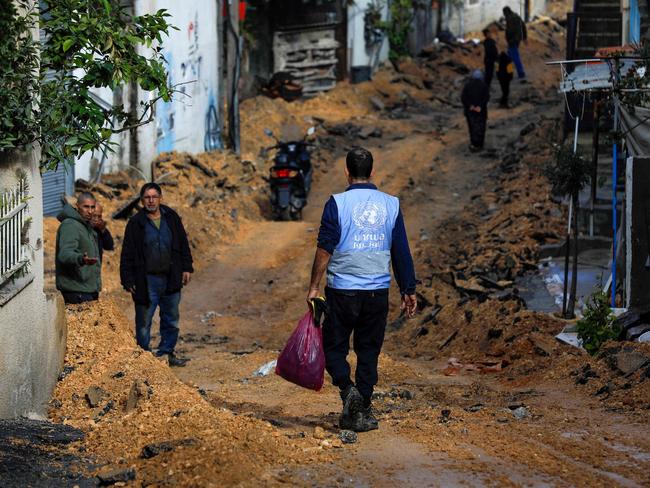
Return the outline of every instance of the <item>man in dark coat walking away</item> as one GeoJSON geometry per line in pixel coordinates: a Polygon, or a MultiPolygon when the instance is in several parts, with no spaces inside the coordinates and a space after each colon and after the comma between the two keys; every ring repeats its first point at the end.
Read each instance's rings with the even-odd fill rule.
{"type": "Polygon", "coordinates": [[[483,42],[484,48],[485,83],[489,90],[494,73],[495,64],[498,58],[498,51],[496,42],[492,35],[492,32],[487,28],[482,31],[485,37],[483,42]]]}
{"type": "Polygon", "coordinates": [[[140,194],[142,209],[130,219],[126,227],[122,249],[120,267],[121,284],[131,294],[135,304],[136,336],[138,345],[144,349],[149,350],[151,324],[156,308],[160,307],[160,342],[156,353],[158,357],[166,356],[170,366],[184,366],[187,360],[177,357],[174,352],[179,333],[179,307],[181,296],[181,288],[189,283],[193,270],[191,253],[186,232],[179,216],[173,209],[161,204],[162,190],[156,183],[145,183],[141,189],[140,194]]]}
{"type": "Polygon", "coordinates": [[[371,400],[374,387],[378,380],[378,359],[383,343],[388,311],[388,295],[391,279],[390,270],[391,262],[401,293],[401,307],[407,317],[412,317],[417,309],[415,272],[398,198],[379,191],[370,181],[373,170],[373,159],[370,152],[362,148],[355,148],[347,154],[345,171],[349,185],[346,191],[332,196],[325,205],[319,231],[317,248],[312,269],[308,301],[319,296],[322,276],[327,271],[326,301],[329,309],[323,327],[323,342],[327,369],[335,386],[339,386],[343,407],[339,422],[340,428],[363,432],[378,428],[378,422],[371,410],[371,400]],[[347,359],[351,334],[357,361],[354,383],[350,377],[350,366],[347,359]]]}
{"type": "Polygon", "coordinates": [[[470,79],[464,86],[461,96],[465,116],[467,120],[470,138],[470,150],[475,151],[482,149],[484,144],[487,119],[487,106],[489,99],[489,90],[483,80],[483,73],[479,70],[475,70],[472,74],[470,79]]]}
{"type": "Polygon", "coordinates": [[[526,80],[526,76],[519,52],[519,46],[522,41],[527,43],[527,31],[526,26],[521,17],[512,11],[507,5],[503,10],[506,22],[506,39],[508,46],[508,54],[512,60],[516,67],[519,79],[524,83],[526,80]]]}
{"type": "Polygon", "coordinates": [[[78,195],[75,209],[66,202],[62,211],[57,217],[61,224],[57,230],[56,243],[56,256],[55,263],[56,287],[62,294],[66,304],[77,304],[97,300],[101,289],[101,265],[98,259],[99,253],[97,237],[91,223],[95,209],[96,201],[92,193],[84,192],[78,195]]]}

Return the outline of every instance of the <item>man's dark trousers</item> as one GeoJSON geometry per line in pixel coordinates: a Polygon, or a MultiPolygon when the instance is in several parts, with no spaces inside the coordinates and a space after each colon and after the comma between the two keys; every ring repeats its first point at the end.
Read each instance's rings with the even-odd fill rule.
{"type": "Polygon", "coordinates": [[[484,112],[477,113],[472,111],[469,111],[466,116],[470,137],[470,141],[472,145],[478,148],[482,148],[484,145],[486,130],[487,118],[487,114],[484,112]]]}
{"type": "Polygon", "coordinates": [[[61,292],[64,299],[65,304],[79,304],[91,301],[95,301],[98,300],[98,292],[91,293],[75,292],[61,292]]]}
{"type": "Polygon", "coordinates": [[[325,291],[329,310],[323,325],[323,339],[327,370],[336,386],[342,390],[351,384],[349,364],[346,359],[349,351],[349,338],[353,334],[353,347],[357,357],[357,366],[355,374],[355,382],[366,403],[370,404],[373,391],[378,379],[377,367],[379,355],[383,344],[388,310],[388,289],[371,291],[363,290],[338,290],[327,287],[325,291]]]}
{"type": "Polygon", "coordinates": [[[135,304],[136,318],[136,339],[139,346],[146,350],[150,350],[150,343],[151,325],[156,308],[160,308],[160,342],[157,353],[159,355],[173,353],[178,339],[179,331],[179,305],[182,292],[166,293],[167,283],[167,277],[159,275],[147,275],[149,301],[148,305],[135,304]]]}
{"type": "Polygon", "coordinates": [[[492,79],[493,79],[494,73],[495,62],[493,61],[489,61],[491,62],[486,62],[484,68],[484,81],[488,88],[489,89],[490,88],[492,79]]]}

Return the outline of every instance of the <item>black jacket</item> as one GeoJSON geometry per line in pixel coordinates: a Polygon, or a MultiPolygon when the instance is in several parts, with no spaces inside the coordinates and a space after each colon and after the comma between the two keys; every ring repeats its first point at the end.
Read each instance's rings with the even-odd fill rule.
{"type": "Polygon", "coordinates": [[[481,107],[481,113],[486,114],[487,112],[487,105],[490,97],[489,90],[485,82],[479,79],[470,79],[465,85],[462,92],[461,97],[465,115],[468,115],[470,106],[477,106],[481,107]]]}
{"type": "Polygon", "coordinates": [[[112,236],[107,227],[103,232],[101,231],[95,230],[97,237],[99,249],[99,261],[103,263],[103,251],[114,251],[114,241],[112,236]]]}
{"type": "Polygon", "coordinates": [[[505,16],[506,24],[506,40],[509,47],[516,46],[517,48],[521,41],[527,39],[527,28],[520,16],[513,12],[505,16]]]}
{"type": "Polygon", "coordinates": [[[484,62],[485,66],[492,65],[497,62],[498,55],[498,51],[496,41],[493,39],[489,38],[484,40],[483,45],[484,43],[484,62]]]}
{"type": "MultiPolygon", "coordinates": [[[[149,301],[146,276],[144,239],[145,227],[148,218],[144,210],[140,211],[130,219],[126,226],[122,248],[120,264],[120,276],[122,286],[128,290],[135,286],[133,298],[136,304],[148,305],[149,301]]],[[[169,207],[161,205],[161,214],[172,233],[172,260],[168,278],[167,293],[174,293],[182,289],[182,272],[193,272],[193,262],[186,232],[179,215],[169,207]]]]}

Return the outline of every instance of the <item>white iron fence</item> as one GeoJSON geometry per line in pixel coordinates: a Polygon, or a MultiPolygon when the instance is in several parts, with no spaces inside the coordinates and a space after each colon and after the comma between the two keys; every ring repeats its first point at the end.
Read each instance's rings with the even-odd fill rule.
{"type": "Polygon", "coordinates": [[[9,278],[28,264],[29,260],[26,253],[25,239],[23,234],[28,228],[27,203],[28,194],[26,185],[21,181],[16,188],[0,193],[0,285],[4,284],[9,278]]]}

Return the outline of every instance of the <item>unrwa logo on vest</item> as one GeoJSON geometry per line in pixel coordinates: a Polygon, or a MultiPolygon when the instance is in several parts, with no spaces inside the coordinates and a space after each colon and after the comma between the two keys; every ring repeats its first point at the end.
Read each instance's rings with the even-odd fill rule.
{"type": "Polygon", "coordinates": [[[365,230],[376,230],[381,228],[385,225],[387,218],[387,211],[385,206],[375,202],[366,201],[357,204],[354,208],[352,214],[352,218],[355,225],[359,228],[365,230]]]}

